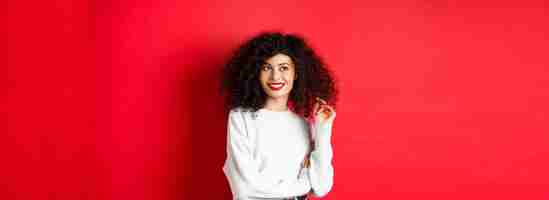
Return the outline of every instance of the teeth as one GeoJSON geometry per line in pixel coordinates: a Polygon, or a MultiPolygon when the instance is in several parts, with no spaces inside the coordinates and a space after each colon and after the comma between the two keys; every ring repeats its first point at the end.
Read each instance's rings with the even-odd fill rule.
{"type": "Polygon", "coordinates": [[[270,87],[274,88],[278,88],[283,86],[285,84],[281,83],[277,83],[273,84],[269,84],[270,87]]]}

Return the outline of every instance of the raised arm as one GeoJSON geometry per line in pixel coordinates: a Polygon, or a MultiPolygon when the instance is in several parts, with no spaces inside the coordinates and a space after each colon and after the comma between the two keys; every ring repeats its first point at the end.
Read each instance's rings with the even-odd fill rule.
{"type": "Polygon", "coordinates": [[[253,145],[248,136],[248,133],[245,127],[243,115],[237,111],[230,111],[228,121],[227,146],[227,159],[223,169],[229,181],[233,195],[237,199],[240,197],[250,197],[277,198],[297,196],[306,194],[311,190],[311,186],[309,180],[306,176],[292,180],[278,180],[272,177],[268,177],[260,173],[259,163],[252,158],[253,145]]]}
{"type": "Polygon", "coordinates": [[[314,148],[310,155],[309,175],[314,196],[319,197],[323,197],[331,190],[333,183],[334,170],[332,165],[333,153],[331,141],[332,127],[336,114],[334,109],[321,99],[317,99],[320,101],[315,106],[315,122],[312,128],[314,139],[314,148]]]}
{"type": "Polygon", "coordinates": [[[310,155],[310,162],[309,173],[312,189],[314,196],[318,197],[322,197],[326,195],[331,189],[333,185],[333,178],[334,170],[332,164],[333,152],[330,140],[331,140],[331,124],[326,126],[316,126],[312,129],[315,131],[315,136],[314,149],[310,155]]]}

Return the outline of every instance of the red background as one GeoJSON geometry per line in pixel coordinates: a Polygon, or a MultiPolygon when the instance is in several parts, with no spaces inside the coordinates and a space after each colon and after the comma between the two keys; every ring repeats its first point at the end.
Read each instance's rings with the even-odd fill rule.
{"type": "Polygon", "coordinates": [[[193,3],[182,1],[77,1],[60,0],[48,2],[8,1],[7,64],[3,86],[2,112],[7,113],[0,136],[0,199],[231,199],[229,189],[221,169],[225,156],[226,117],[222,112],[222,100],[217,92],[219,70],[234,48],[245,39],[262,30],[278,30],[304,34],[335,72],[341,90],[333,136],[334,150],[335,184],[327,199],[549,199],[549,62],[547,55],[549,44],[549,11],[545,1],[442,2],[436,1],[324,1],[244,1],[234,2],[202,1],[193,3]]]}

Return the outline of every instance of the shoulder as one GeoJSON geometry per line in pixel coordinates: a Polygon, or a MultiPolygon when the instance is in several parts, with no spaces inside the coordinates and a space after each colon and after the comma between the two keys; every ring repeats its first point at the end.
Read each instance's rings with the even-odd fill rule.
{"type": "Polygon", "coordinates": [[[230,121],[234,121],[239,119],[237,118],[242,118],[242,108],[240,107],[235,107],[237,108],[233,108],[229,111],[228,116],[228,120],[230,121]]]}
{"type": "Polygon", "coordinates": [[[236,132],[248,137],[249,135],[253,133],[250,129],[252,123],[252,118],[253,112],[249,109],[240,107],[236,107],[236,108],[231,109],[228,115],[228,124],[229,128],[235,130],[236,132]]]}
{"type": "Polygon", "coordinates": [[[229,117],[233,117],[240,116],[247,114],[247,113],[251,113],[251,109],[240,107],[234,107],[236,108],[232,108],[229,112],[229,117]]]}
{"type": "Polygon", "coordinates": [[[229,120],[241,123],[245,123],[255,118],[256,113],[250,108],[236,107],[231,109],[228,115],[229,120]]]}

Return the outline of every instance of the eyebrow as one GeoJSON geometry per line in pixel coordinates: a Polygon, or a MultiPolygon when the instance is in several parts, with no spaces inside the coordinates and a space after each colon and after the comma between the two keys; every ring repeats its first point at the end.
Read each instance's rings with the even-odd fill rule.
{"type": "MultiPolygon", "coordinates": [[[[283,63],[278,64],[279,66],[284,65],[289,65],[291,64],[285,62],[283,63]]],[[[272,65],[266,62],[262,65],[265,65],[272,66],[272,65]]]]}

